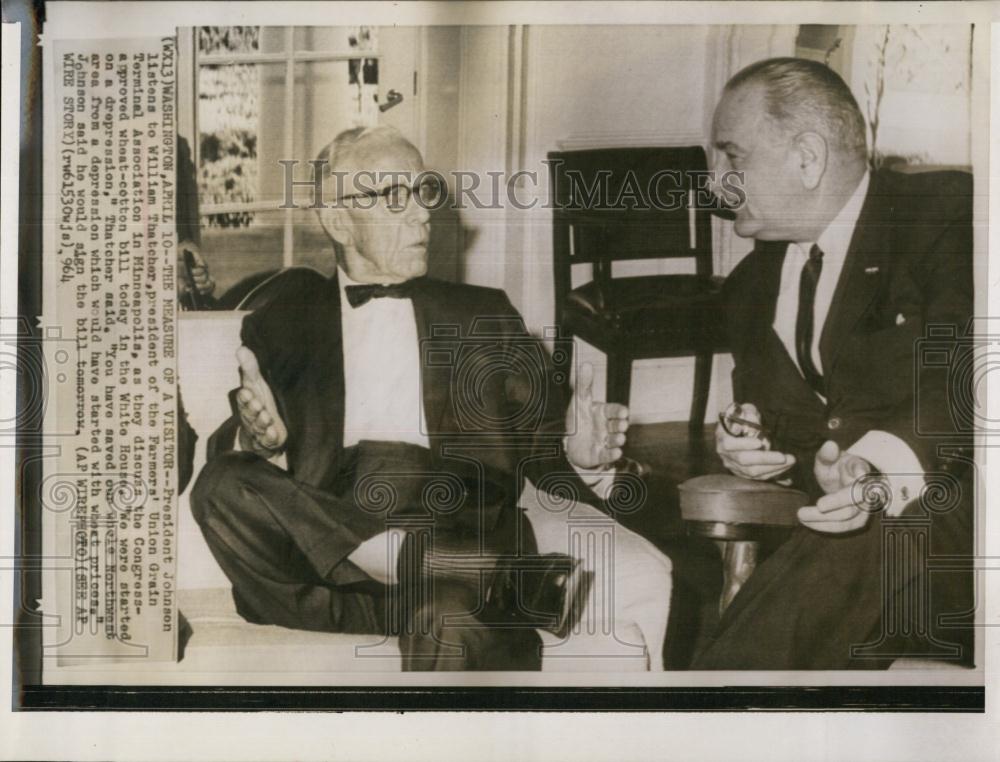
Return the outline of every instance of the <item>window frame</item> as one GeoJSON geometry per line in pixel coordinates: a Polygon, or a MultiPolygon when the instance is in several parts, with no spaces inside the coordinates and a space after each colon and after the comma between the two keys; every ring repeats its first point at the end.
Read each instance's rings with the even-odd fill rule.
{"type": "MultiPolygon", "coordinates": [[[[188,134],[196,172],[200,165],[200,145],[198,120],[199,72],[202,66],[219,66],[243,64],[284,64],[282,140],[283,155],[291,157],[294,151],[295,130],[297,125],[295,111],[295,68],[297,63],[338,62],[371,59],[381,62],[383,55],[376,44],[371,50],[340,50],[322,51],[295,47],[295,32],[310,27],[283,26],[283,52],[271,53],[256,52],[244,53],[199,54],[197,40],[198,27],[191,27],[188,34],[180,36],[179,52],[181,61],[190,61],[190,71],[180,70],[181,80],[189,83],[189,93],[182,98],[186,107],[179,109],[179,124],[182,134],[188,134]]],[[[199,204],[199,220],[211,214],[249,212],[275,211],[273,201],[255,201],[205,204],[199,204]]],[[[282,268],[294,266],[294,216],[297,205],[293,204],[283,209],[282,268]]]]}

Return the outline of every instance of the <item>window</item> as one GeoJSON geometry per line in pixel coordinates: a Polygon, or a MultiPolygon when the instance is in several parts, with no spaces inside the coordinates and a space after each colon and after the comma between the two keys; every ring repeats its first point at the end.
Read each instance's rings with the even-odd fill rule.
{"type": "Polygon", "coordinates": [[[346,128],[377,124],[379,67],[378,29],[374,27],[242,27],[197,27],[182,36],[181,55],[191,56],[189,112],[186,131],[182,113],[181,132],[195,137],[190,153],[197,180],[201,249],[216,282],[218,296],[249,275],[303,263],[329,272],[331,247],[316,218],[309,188],[296,188],[296,209],[283,209],[284,175],[279,159],[297,159],[296,179],[309,179],[311,168],[308,164],[335,135],[346,128]]]}

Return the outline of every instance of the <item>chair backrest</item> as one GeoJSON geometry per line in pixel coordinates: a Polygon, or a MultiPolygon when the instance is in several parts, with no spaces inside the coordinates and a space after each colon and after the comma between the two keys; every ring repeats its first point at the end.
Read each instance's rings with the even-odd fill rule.
{"type": "Polygon", "coordinates": [[[570,287],[571,266],[580,263],[593,263],[595,281],[600,285],[611,279],[611,262],[622,260],[677,258],[695,258],[696,273],[707,277],[712,274],[711,226],[709,216],[707,159],[701,146],[676,147],[613,148],[549,153],[550,197],[554,210],[554,267],[557,311],[570,287]]]}

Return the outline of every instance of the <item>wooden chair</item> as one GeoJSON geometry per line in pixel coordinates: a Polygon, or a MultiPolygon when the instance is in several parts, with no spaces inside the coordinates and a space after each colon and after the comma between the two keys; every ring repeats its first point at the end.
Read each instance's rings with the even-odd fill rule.
{"type": "Polygon", "coordinates": [[[564,336],[578,336],[606,354],[608,364],[607,401],[629,404],[632,361],[640,359],[682,356],[695,356],[694,391],[689,424],[693,442],[701,440],[710,385],[713,353],[722,348],[721,278],[712,276],[711,225],[707,203],[696,209],[700,173],[703,181],[707,166],[704,149],[697,147],[624,148],[558,152],[548,154],[554,217],[554,267],[556,322],[564,336]],[[613,278],[612,265],[616,261],[691,257],[695,274],[613,278]],[[592,280],[577,288],[571,288],[571,271],[578,264],[592,264],[592,280]]]}

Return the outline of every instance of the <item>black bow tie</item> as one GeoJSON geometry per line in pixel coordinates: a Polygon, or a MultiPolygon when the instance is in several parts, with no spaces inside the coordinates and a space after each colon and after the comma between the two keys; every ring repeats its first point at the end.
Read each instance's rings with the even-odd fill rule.
{"type": "Polygon", "coordinates": [[[374,298],[410,298],[413,286],[413,281],[407,281],[403,283],[386,285],[375,284],[347,285],[345,289],[349,304],[355,309],[374,298]]]}

